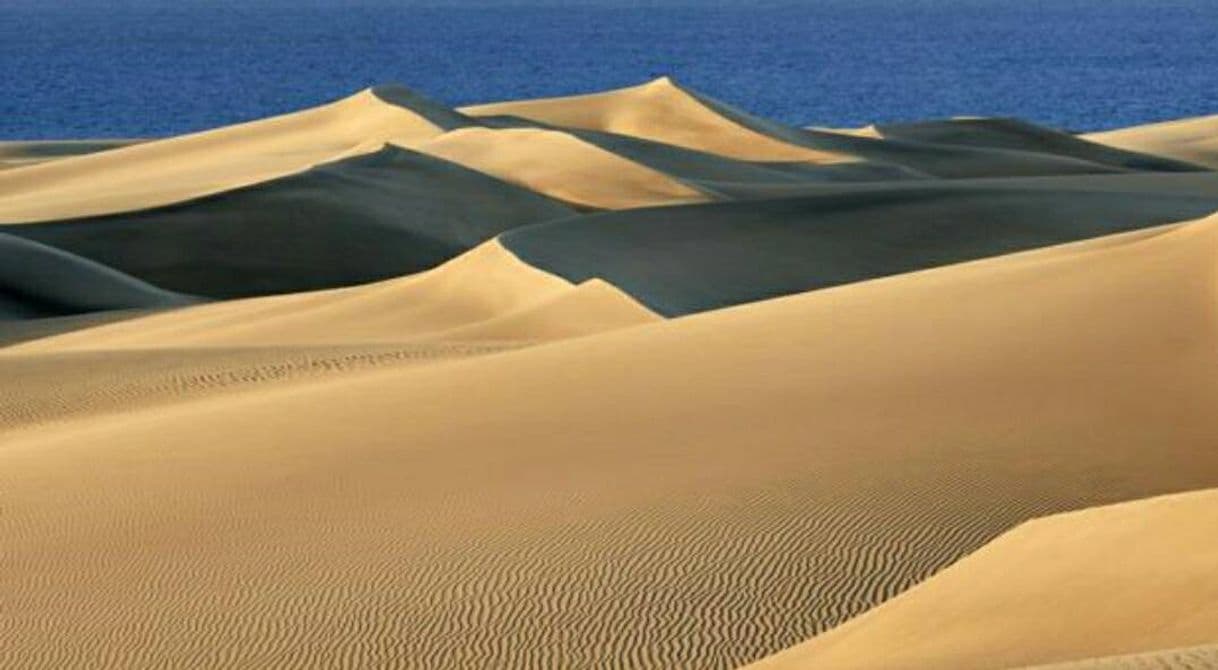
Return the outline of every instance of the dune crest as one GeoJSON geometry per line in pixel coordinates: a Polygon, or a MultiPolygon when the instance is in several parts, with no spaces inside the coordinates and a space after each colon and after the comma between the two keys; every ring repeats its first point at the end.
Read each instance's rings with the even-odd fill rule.
{"type": "Polygon", "coordinates": [[[445,338],[446,333],[463,333],[462,339],[483,339],[485,335],[473,335],[483,328],[495,332],[495,339],[528,341],[597,331],[658,319],[644,307],[601,282],[578,286],[526,264],[493,240],[433,270],[411,276],[350,288],[214,303],[75,332],[10,347],[3,353],[14,354],[94,350],[143,350],[157,348],[382,344],[445,338]],[[546,319],[549,310],[563,311],[574,300],[579,317],[546,319]]]}
{"type": "Polygon", "coordinates": [[[659,318],[616,288],[598,280],[575,285],[525,265],[493,240],[434,270],[410,277],[346,289],[217,303],[128,319],[16,344],[0,351],[0,375],[23,388],[20,397],[0,399],[0,432],[197,401],[223,392],[228,398],[271,385],[296,384],[376,368],[402,369],[460,358],[490,354],[652,322],[659,318]]]}
{"type": "Polygon", "coordinates": [[[496,103],[463,107],[460,111],[475,116],[511,115],[560,126],[610,132],[652,140],[740,159],[758,161],[803,161],[815,163],[831,163],[850,160],[849,156],[789,144],[740,125],[709,108],[667,76],[642,85],[600,93],[566,97],[496,103]]]}
{"type": "Polygon", "coordinates": [[[298,172],[316,164],[379,149],[389,138],[422,138],[439,134],[444,130],[426,116],[388,100],[372,88],[333,103],[295,113],[162,140],[157,140],[0,172],[0,223],[27,223],[143,209],[225,191],[298,172]]]}

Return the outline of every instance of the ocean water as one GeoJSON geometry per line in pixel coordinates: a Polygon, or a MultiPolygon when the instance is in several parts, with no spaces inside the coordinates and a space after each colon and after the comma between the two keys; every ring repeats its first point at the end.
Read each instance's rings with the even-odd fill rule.
{"type": "Polygon", "coordinates": [[[151,136],[184,132],[284,112],[331,100],[376,83],[399,82],[450,104],[564,94],[631,85],[667,73],[688,86],[759,114],[797,124],[842,125],[960,115],[1006,115],[1078,131],[1218,112],[1218,0],[720,0],[448,1],[334,0],[0,0],[0,139],[151,136]]]}

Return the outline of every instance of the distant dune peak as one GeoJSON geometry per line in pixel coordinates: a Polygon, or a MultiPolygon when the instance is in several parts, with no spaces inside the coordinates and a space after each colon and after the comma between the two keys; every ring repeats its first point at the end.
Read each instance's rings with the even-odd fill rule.
{"type": "Polygon", "coordinates": [[[639,85],[603,92],[566,97],[496,103],[462,108],[463,112],[476,116],[513,115],[556,125],[618,133],[705,151],[739,159],[762,161],[799,161],[826,163],[847,160],[843,155],[792,144],[739,124],[715,111],[669,77],[662,77],[639,85]]]}

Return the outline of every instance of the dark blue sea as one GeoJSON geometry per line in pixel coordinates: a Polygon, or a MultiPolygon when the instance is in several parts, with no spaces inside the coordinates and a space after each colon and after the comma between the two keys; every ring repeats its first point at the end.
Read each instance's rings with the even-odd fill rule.
{"type": "Polygon", "coordinates": [[[0,0],[0,139],[165,135],[265,116],[331,100],[376,83],[399,82],[451,104],[572,93],[630,85],[667,73],[685,85],[765,116],[800,124],[843,125],[958,115],[1011,115],[1075,131],[1218,112],[1218,0],[723,0],[445,1],[337,0],[0,0]]]}

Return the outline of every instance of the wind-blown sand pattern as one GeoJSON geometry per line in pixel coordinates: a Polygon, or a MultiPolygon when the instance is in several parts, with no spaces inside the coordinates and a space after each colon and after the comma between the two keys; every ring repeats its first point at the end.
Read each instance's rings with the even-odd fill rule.
{"type": "Polygon", "coordinates": [[[1169,648],[1209,641],[1218,619],[1218,584],[1212,578],[1218,555],[1213,528],[1218,519],[1218,488],[1069,513],[1028,522],[904,594],[803,645],[755,666],[760,668],[805,667],[844,668],[938,668],[952,666],[1007,668],[1039,661],[1113,655],[1130,650],[1169,648]],[[1054,611],[1070,611],[1066,620],[1049,615],[1054,611]]]}
{"type": "Polygon", "coordinates": [[[1204,120],[1079,136],[1011,120],[966,118],[846,130],[782,127],[663,80],[616,92],[450,109],[398,87],[379,87],[303,112],[177,138],[0,148],[0,655],[0,668],[360,667],[1209,668],[1218,656],[1218,354],[1218,184],[1204,120]]]}

